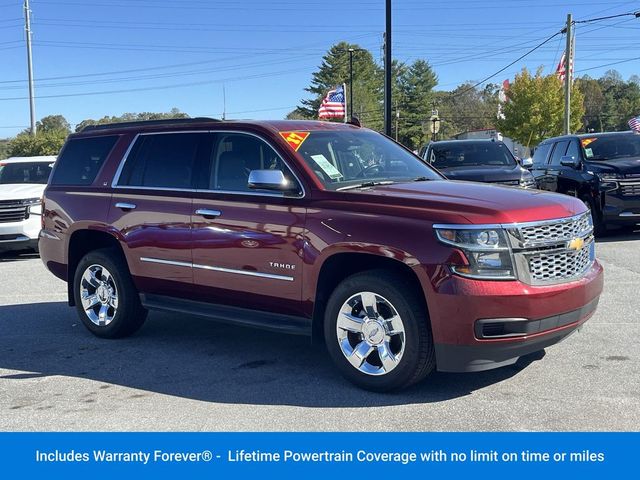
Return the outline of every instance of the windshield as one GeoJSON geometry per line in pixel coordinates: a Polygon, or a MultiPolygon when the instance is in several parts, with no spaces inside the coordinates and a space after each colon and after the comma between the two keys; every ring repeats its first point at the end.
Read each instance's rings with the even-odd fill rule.
{"type": "Polygon", "coordinates": [[[581,142],[584,153],[584,157],[588,160],[610,160],[626,158],[640,157],[640,134],[622,134],[618,135],[609,135],[598,137],[581,138],[581,142]]]}
{"type": "Polygon", "coordinates": [[[516,161],[506,146],[502,143],[488,141],[475,143],[459,142],[454,142],[439,144],[433,144],[429,152],[427,160],[436,168],[446,168],[480,166],[516,166],[516,161]]]}
{"type": "Polygon", "coordinates": [[[369,130],[358,130],[354,131],[312,131],[307,135],[297,151],[316,174],[326,188],[333,190],[366,183],[404,182],[414,180],[430,180],[443,179],[440,175],[415,156],[384,136],[369,130]]]}
{"type": "Polygon", "coordinates": [[[2,163],[0,160],[0,184],[46,184],[52,169],[53,163],[37,162],[2,163]]]}

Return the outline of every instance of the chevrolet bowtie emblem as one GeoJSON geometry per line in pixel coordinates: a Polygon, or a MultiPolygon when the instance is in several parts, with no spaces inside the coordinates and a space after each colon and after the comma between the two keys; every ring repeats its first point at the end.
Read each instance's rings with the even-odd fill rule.
{"type": "Polygon", "coordinates": [[[584,245],[584,240],[581,238],[573,238],[568,244],[568,249],[572,250],[577,251],[581,250],[584,245]]]}

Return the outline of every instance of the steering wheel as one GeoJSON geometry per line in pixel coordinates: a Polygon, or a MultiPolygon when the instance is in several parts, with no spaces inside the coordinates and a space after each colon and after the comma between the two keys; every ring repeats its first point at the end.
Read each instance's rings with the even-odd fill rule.
{"type": "Polygon", "coordinates": [[[382,164],[372,164],[374,165],[369,165],[364,167],[356,176],[356,178],[364,178],[369,176],[373,176],[380,173],[381,171],[384,167],[382,164]]]}

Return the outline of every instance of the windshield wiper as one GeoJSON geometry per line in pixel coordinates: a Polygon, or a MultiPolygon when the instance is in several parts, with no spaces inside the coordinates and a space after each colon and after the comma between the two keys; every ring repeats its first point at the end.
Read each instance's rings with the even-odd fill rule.
{"type": "Polygon", "coordinates": [[[425,176],[421,176],[412,179],[413,182],[419,182],[433,180],[430,178],[425,176]]]}
{"type": "Polygon", "coordinates": [[[360,188],[364,188],[377,186],[382,185],[390,185],[395,183],[397,182],[391,181],[368,181],[359,184],[342,187],[341,187],[335,190],[337,191],[341,191],[360,188]]]}

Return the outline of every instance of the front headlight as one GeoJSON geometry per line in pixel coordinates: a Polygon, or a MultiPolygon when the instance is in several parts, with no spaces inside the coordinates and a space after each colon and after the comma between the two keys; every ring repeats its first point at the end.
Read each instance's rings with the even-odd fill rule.
{"type": "Polygon", "coordinates": [[[519,186],[522,188],[536,188],[537,186],[536,182],[534,178],[530,173],[529,175],[523,176],[520,180],[519,186]]]}
{"type": "Polygon", "coordinates": [[[451,269],[459,275],[470,278],[489,279],[514,279],[515,275],[511,253],[505,231],[500,228],[487,227],[469,228],[454,226],[435,226],[436,237],[443,243],[454,246],[463,252],[468,261],[468,265],[450,265],[451,269]]]}
{"type": "Polygon", "coordinates": [[[596,172],[595,174],[600,181],[599,185],[600,189],[606,192],[613,191],[617,190],[619,185],[617,180],[623,177],[616,173],[602,173],[596,172]]]}
{"type": "Polygon", "coordinates": [[[28,206],[28,210],[30,215],[39,216],[42,214],[42,208],[41,199],[39,198],[34,198],[32,199],[25,200],[24,199],[23,204],[28,206]]]}

